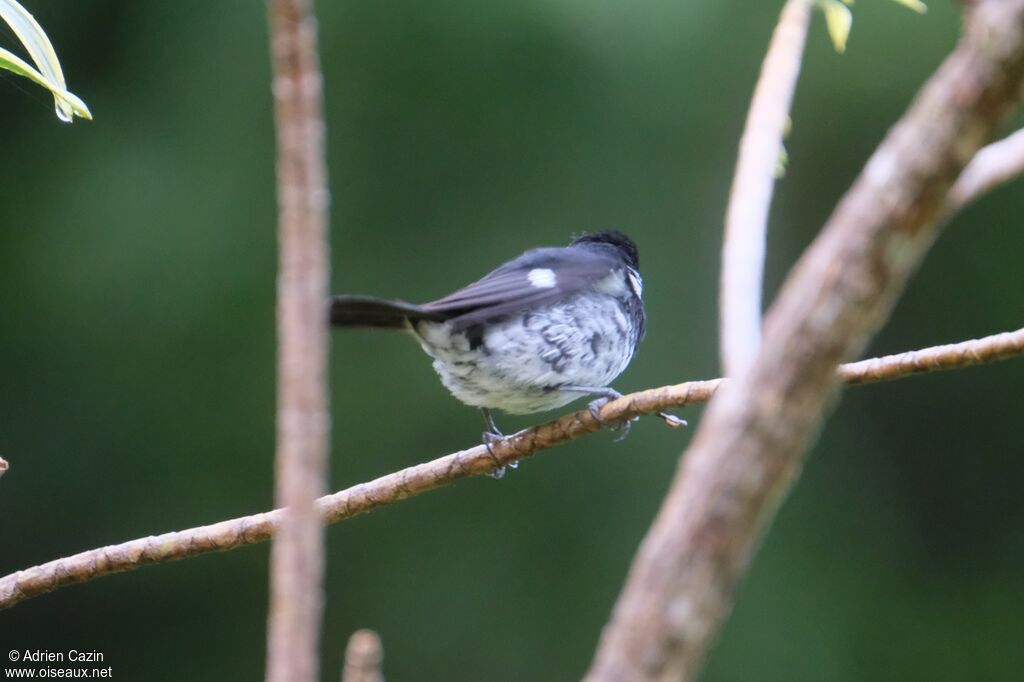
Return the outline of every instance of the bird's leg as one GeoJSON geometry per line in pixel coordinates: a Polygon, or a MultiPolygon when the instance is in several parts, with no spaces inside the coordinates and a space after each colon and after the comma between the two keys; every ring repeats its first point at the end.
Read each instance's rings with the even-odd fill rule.
{"type": "MultiPolygon", "coordinates": [[[[592,395],[599,395],[600,397],[588,403],[588,411],[597,421],[604,423],[599,414],[600,408],[612,400],[622,397],[621,393],[610,387],[593,387],[569,385],[560,387],[560,390],[592,395]]],[[[657,416],[661,417],[669,427],[675,428],[688,425],[685,420],[665,412],[658,412],[657,416]]],[[[639,418],[634,417],[625,421],[617,427],[623,429],[622,433],[616,438],[616,442],[623,440],[628,436],[632,422],[639,418]]]]}
{"type": "MultiPolygon", "coordinates": [[[[607,423],[599,415],[600,409],[609,402],[623,396],[620,392],[610,387],[596,387],[569,385],[558,387],[564,391],[575,392],[583,394],[601,396],[588,403],[588,410],[595,420],[603,424],[607,423]]],[[[634,417],[612,427],[623,430],[615,440],[617,442],[624,440],[629,434],[634,417]]]]}
{"type": "MultiPolygon", "coordinates": [[[[503,477],[507,468],[500,463],[494,454],[492,447],[494,442],[503,438],[504,434],[498,429],[488,408],[481,408],[482,415],[487,429],[482,435],[483,443],[492,459],[498,467],[498,468],[488,474],[492,478],[499,479],[503,477]]],[[[513,461],[507,465],[512,468],[518,468],[518,461],[513,461]]]]}
{"type": "Polygon", "coordinates": [[[588,409],[591,415],[599,422],[604,423],[599,414],[600,408],[612,400],[622,397],[621,393],[610,387],[598,387],[571,385],[559,387],[559,390],[589,395],[599,395],[600,397],[588,403],[588,409]]]}

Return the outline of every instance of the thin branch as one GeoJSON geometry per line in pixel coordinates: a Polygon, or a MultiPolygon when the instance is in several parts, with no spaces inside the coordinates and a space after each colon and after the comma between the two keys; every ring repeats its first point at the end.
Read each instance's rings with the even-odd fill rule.
{"type": "Polygon", "coordinates": [[[982,149],[964,170],[951,190],[949,199],[952,209],[958,209],[974,201],[1024,172],[1024,129],[1009,136],[982,149]]]}
{"type": "Polygon", "coordinates": [[[943,345],[845,364],[839,367],[839,375],[846,384],[853,385],[879,382],[940,370],[948,370],[1007,359],[1024,354],[1024,328],[1013,332],[1007,332],[953,344],[943,345]]]}
{"type": "Polygon", "coordinates": [[[751,103],[740,144],[738,160],[726,213],[720,288],[720,350],[724,375],[737,376],[748,368],[756,355],[761,335],[762,286],[769,211],[788,117],[800,69],[810,17],[811,4],[809,0],[789,0],[784,7],[770,44],[751,103]]]}
{"type": "Polygon", "coordinates": [[[801,467],[803,459],[838,391],[836,368],[844,360],[857,356],[888,316],[904,286],[936,237],[939,225],[948,217],[947,193],[962,170],[1018,103],[1024,78],[1024,0],[981,0],[968,16],[965,36],[873,155],[863,172],[837,207],[822,232],[793,269],[765,321],[763,345],[752,367],[711,402],[654,522],[639,549],[596,653],[586,682],[693,680],[708,648],[731,609],[735,592],[760,540],[801,467]]]}
{"type": "Polygon", "coordinates": [[[353,633],[348,642],[345,654],[345,663],[340,682],[385,682],[381,670],[383,651],[381,640],[378,634],[372,630],[366,629],[360,629],[353,633]]]}
{"type": "Polygon", "coordinates": [[[286,511],[279,516],[280,530],[272,546],[266,680],[273,682],[311,682],[319,678],[319,631],[323,605],[322,582],[324,559],[323,530],[314,502],[326,489],[327,454],[329,446],[329,412],[326,374],[328,338],[321,305],[327,296],[328,271],[326,167],[324,157],[324,129],[321,100],[322,83],[317,54],[316,27],[310,0],[271,0],[269,7],[277,147],[277,170],[279,213],[278,338],[278,397],[275,502],[286,511]]]}
{"type": "MultiPolygon", "coordinates": [[[[316,506],[324,523],[335,523],[467,478],[493,472],[497,468],[596,431],[609,424],[670,409],[703,404],[728,380],[716,379],[660,387],[629,394],[606,404],[599,412],[600,422],[586,410],[565,415],[554,421],[519,432],[493,444],[494,458],[481,445],[410,467],[320,498],[316,506]]],[[[281,523],[281,511],[276,510],[86,551],[7,575],[0,579],[0,609],[59,588],[151,564],[167,562],[216,551],[222,551],[270,540],[281,523]]],[[[848,383],[857,384],[898,379],[926,371],[951,369],[1024,355],[1024,328],[1015,331],[950,345],[924,349],[841,366],[840,377],[848,383]]]]}

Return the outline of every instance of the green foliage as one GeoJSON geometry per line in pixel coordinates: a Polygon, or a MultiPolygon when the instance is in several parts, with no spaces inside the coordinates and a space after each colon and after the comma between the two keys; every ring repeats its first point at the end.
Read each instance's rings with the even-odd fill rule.
{"type": "MultiPolygon", "coordinates": [[[[0,112],[5,169],[0,251],[0,453],[12,466],[0,480],[0,571],[6,573],[79,550],[268,509],[273,491],[276,228],[274,138],[263,2],[147,2],[135,0],[30,0],[101,115],[84,136],[60,129],[27,97],[5,97],[0,112]]],[[[627,390],[717,375],[717,284],[723,213],[747,105],[781,1],[391,0],[384,2],[318,2],[331,189],[333,291],[429,300],[468,282],[523,248],[565,242],[574,230],[624,228],[639,242],[651,329],[617,388],[627,390]]],[[[852,682],[899,680],[1019,682],[1024,594],[1024,439],[1019,428],[1024,360],[847,390],[758,555],[702,682],[852,682]]],[[[459,682],[562,682],[581,678],[636,550],[692,434],[644,419],[622,444],[600,433],[527,461],[501,481],[471,480],[329,527],[323,679],[337,682],[345,640],[359,626],[381,631],[387,679],[459,682]]],[[[0,612],[0,640],[11,648],[100,649],[118,680],[260,680],[266,639],[267,545],[140,569],[64,589],[0,612]]],[[[796,97],[787,180],[777,188],[769,234],[767,300],[826,219],[872,150],[957,39],[960,6],[936,1],[923,18],[881,1],[855,7],[859,42],[840,58],[826,39],[811,40],[796,97]]],[[[447,396],[415,341],[381,332],[332,335],[332,491],[479,442],[480,415],[447,396]]],[[[1024,191],[1019,183],[998,191],[952,221],[870,351],[887,354],[1021,326],[1024,191]]],[[[532,421],[500,417],[509,433],[532,421]]],[[[680,411],[697,428],[701,409],[680,411]]]]}
{"type": "MultiPolygon", "coordinates": [[[[824,13],[827,27],[830,37],[837,52],[844,52],[852,25],[852,14],[847,5],[852,5],[854,0],[816,0],[817,5],[824,13]]],[[[893,0],[920,13],[924,13],[927,8],[921,0],[893,0]]]]}
{"type": "Polygon", "coordinates": [[[0,16],[12,29],[24,46],[35,64],[36,68],[6,49],[0,48],[0,67],[27,78],[49,90],[54,96],[56,113],[59,119],[65,122],[72,122],[75,115],[91,121],[92,117],[87,105],[78,97],[67,90],[61,66],[52,45],[42,28],[28,12],[15,0],[0,0],[0,16]]]}

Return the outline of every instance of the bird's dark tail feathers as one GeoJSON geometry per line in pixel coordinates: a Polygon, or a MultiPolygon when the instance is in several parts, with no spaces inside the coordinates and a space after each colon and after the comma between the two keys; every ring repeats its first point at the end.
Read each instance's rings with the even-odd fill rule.
{"type": "Polygon", "coordinates": [[[397,300],[388,300],[366,296],[352,295],[341,295],[332,298],[330,304],[330,322],[332,326],[381,328],[386,329],[405,329],[408,322],[425,319],[442,321],[446,316],[426,310],[420,306],[397,300]]]}

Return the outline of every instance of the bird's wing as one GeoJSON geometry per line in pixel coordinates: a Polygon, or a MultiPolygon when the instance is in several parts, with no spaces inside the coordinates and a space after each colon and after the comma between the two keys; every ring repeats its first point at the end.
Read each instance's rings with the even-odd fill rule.
{"type": "Polygon", "coordinates": [[[617,270],[621,271],[623,265],[611,255],[589,250],[577,249],[550,248],[531,251],[499,268],[477,281],[443,298],[423,305],[422,310],[449,315],[454,327],[462,330],[487,321],[491,321],[567,298],[576,293],[593,288],[617,270]]]}

